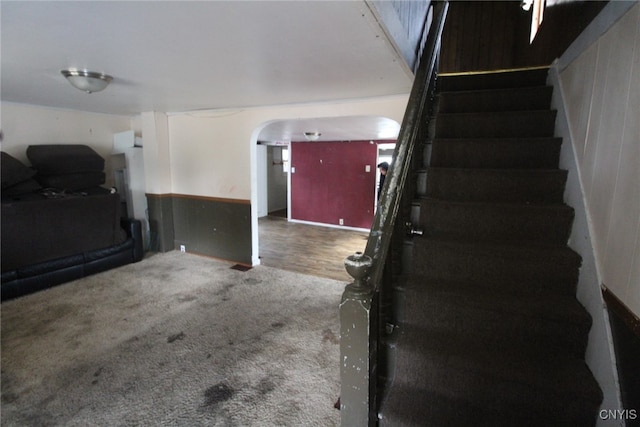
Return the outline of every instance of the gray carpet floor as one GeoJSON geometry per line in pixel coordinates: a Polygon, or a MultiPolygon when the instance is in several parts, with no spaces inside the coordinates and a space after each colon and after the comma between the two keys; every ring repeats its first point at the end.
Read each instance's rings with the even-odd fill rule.
{"type": "Polygon", "coordinates": [[[338,426],[340,417],[333,404],[339,393],[339,302],[345,283],[259,266],[245,272],[232,269],[229,263],[177,252],[151,255],[139,263],[126,266],[3,303],[1,307],[2,426],[306,426],[338,426]]]}

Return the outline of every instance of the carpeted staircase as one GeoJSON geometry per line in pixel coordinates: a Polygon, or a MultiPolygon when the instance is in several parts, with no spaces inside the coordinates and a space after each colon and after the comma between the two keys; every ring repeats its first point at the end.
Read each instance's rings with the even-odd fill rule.
{"type": "Polygon", "coordinates": [[[412,212],[424,234],[413,238],[411,271],[401,281],[402,305],[400,334],[395,345],[395,373],[382,402],[378,420],[382,426],[594,426],[602,394],[584,359],[591,318],[574,297],[581,260],[567,245],[574,212],[562,202],[567,171],[557,169],[561,140],[553,137],[556,111],[550,110],[551,88],[545,86],[547,69],[439,77],[436,116],[431,125],[433,140],[428,167],[417,172],[417,193],[412,212]]]}

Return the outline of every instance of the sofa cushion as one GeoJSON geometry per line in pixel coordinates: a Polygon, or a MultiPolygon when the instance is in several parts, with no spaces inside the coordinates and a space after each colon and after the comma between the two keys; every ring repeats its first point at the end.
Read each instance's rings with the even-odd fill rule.
{"type": "Polygon", "coordinates": [[[48,273],[53,271],[66,269],[67,268],[77,266],[82,266],[84,262],[84,255],[81,253],[54,259],[53,259],[19,268],[17,272],[18,278],[24,278],[36,276],[48,273]]]}
{"type": "Polygon", "coordinates": [[[37,178],[38,182],[45,188],[55,188],[76,191],[99,186],[105,183],[105,172],[83,172],[85,173],[80,173],[56,175],[38,175],[37,178]]]}
{"type": "Polygon", "coordinates": [[[7,153],[1,152],[1,159],[0,169],[1,173],[1,186],[3,190],[28,180],[34,177],[36,173],[35,170],[26,166],[17,159],[7,153]]]}
{"type": "Polygon", "coordinates": [[[33,167],[37,170],[39,175],[48,175],[69,174],[87,172],[102,172],[104,168],[105,160],[91,148],[89,146],[78,144],[51,144],[47,145],[32,145],[28,147],[26,153],[33,167]]]}
{"type": "Polygon", "coordinates": [[[64,195],[60,197],[35,200],[5,201],[2,205],[1,213],[2,235],[0,245],[2,272],[56,259],[111,246],[124,242],[127,238],[125,230],[120,225],[121,200],[119,194],[104,194],[92,196],[64,195]]]}
{"type": "Polygon", "coordinates": [[[2,199],[11,198],[36,192],[42,189],[41,185],[35,179],[31,178],[24,181],[18,183],[9,187],[2,189],[2,199]]]}

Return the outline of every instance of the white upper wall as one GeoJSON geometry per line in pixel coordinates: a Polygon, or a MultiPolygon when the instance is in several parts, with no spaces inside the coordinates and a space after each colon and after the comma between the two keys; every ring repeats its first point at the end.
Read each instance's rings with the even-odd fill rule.
{"type": "Polygon", "coordinates": [[[355,101],[342,102],[264,107],[230,110],[217,110],[169,115],[168,119],[171,165],[172,193],[230,199],[251,200],[253,192],[257,191],[251,181],[255,179],[255,150],[251,149],[261,129],[272,121],[292,119],[355,116],[383,116],[401,123],[408,99],[408,94],[355,101]]]}
{"type": "Polygon", "coordinates": [[[635,315],[640,316],[640,34],[640,4],[639,2],[605,33],[578,56],[561,72],[560,77],[563,86],[576,158],[587,207],[598,272],[601,283],[614,293],[635,315]]]}

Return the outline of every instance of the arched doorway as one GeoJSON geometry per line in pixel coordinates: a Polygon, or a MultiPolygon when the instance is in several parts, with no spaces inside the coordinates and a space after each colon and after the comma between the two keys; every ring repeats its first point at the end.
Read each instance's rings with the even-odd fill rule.
{"type": "MultiPolygon", "coordinates": [[[[355,231],[358,239],[362,240],[363,233],[368,233],[368,227],[350,225],[348,216],[336,213],[335,221],[307,219],[297,210],[301,189],[295,179],[302,176],[306,170],[296,169],[296,161],[301,162],[302,147],[332,146],[332,149],[350,147],[353,152],[356,144],[367,146],[371,157],[363,165],[353,166],[359,160],[356,153],[353,162],[348,162],[340,167],[345,168],[352,166],[361,174],[350,182],[371,177],[370,185],[364,191],[370,193],[369,215],[373,216],[375,200],[378,151],[377,147],[379,143],[385,143],[387,150],[397,137],[400,126],[397,121],[383,117],[371,116],[350,116],[342,117],[282,120],[268,122],[254,132],[255,169],[256,211],[255,230],[260,234],[260,224],[264,224],[264,218],[270,215],[284,216],[286,222],[308,224],[334,229],[337,233],[341,231],[355,231]],[[305,133],[317,133],[317,136],[305,136],[305,133]]],[[[344,182],[332,189],[332,197],[338,192],[349,187],[349,182],[344,182]]],[[[260,258],[265,244],[258,239],[256,247],[260,258]]],[[[324,196],[317,192],[321,207],[328,204],[324,196]]],[[[334,170],[337,176],[345,175],[345,170],[334,170]]],[[[334,153],[334,161],[342,155],[334,153]]],[[[311,210],[317,213],[322,208],[315,208],[311,210]]],[[[329,155],[323,147],[319,151],[329,155]]],[[[316,182],[326,180],[321,177],[316,182]]]]}

